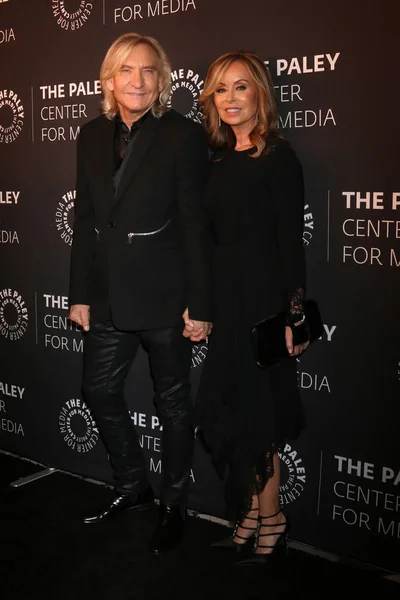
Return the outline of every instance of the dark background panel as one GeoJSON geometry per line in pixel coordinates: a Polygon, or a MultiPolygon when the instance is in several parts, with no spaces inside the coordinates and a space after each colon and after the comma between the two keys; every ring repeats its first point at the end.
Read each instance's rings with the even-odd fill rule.
{"type": "MultiPolygon", "coordinates": [[[[29,312],[28,327],[20,339],[12,341],[0,334],[0,447],[55,467],[112,483],[107,454],[81,396],[82,336],[66,322],[67,309],[58,303],[68,292],[70,246],[58,228],[57,209],[66,212],[63,196],[75,188],[76,128],[100,113],[100,96],[94,92],[105,51],[118,35],[132,30],[157,38],[169,53],[173,71],[198,74],[197,83],[204,80],[209,64],[220,54],[239,47],[254,50],[267,61],[276,86],[282,119],[281,131],[291,141],[303,165],[306,193],[304,233],[308,270],[308,295],[318,300],[325,328],[322,338],[298,361],[299,382],[306,416],[306,429],[282,453],[281,500],[293,523],[292,538],[391,570],[398,570],[399,458],[399,353],[397,344],[399,283],[397,262],[389,257],[392,250],[400,257],[399,238],[395,228],[399,212],[390,206],[391,194],[399,191],[397,148],[400,121],[396,118],[399,89],[397,26],[400,10],[394,1],[315,3],[310,0],[277,4],[255,0],[247,6],[238,1],[187,0],[147,1],[92,0],[88,21],[72,31],[58,26],[49,1],[11,0],[0,5],[0,56],[2,71],[0,90],[14,90],[24,107],[24,123],[20,135],[11,144],[0,144],[0,289],[18,290],[29,312]],[[362,222],[394,221],[389,234],[348,236],[342,229],[346,219],[362,222]],[[346,208],[344,192],[384,192],[384,209],[346,208]],[[310,68],[316,55],[323,55],[324,72],[296,73],[296,58],[301,69],[310,68]],[[65,97],[42,98],[41,86],[64,86],[65,97]],[[42,129],[52,127],[63,132],[56,141],[42,140],[42,129]],[[125,6],[125,19],[135,4],[143,17],[124,21],[119,16],[125,6]],[[358,467],[373,464],[373,479],[358,475],[358,467]],[[337,455],[356,467],[339,473],[337,455]],[[7,191],[19,192],[18,203],[4,203],[7,191]],[[69,85],[81,83],[86,93],[69,95],[69,85]],[[50,110],[64,109],[64,118],[46,119],[50,110]],[[346,245],[360,250],[343,260],[343,250],[346,245]],[[370,259],[373,247],[380,251],[382,265],[370,259]],[[76,105],[77,119],[66,113],[68,105],[76,105]],[[334,56],[340,53],[331,71],[326,55],[334,56]],[[287,67],[278,74],[277,61],[287,61],[287,67]],[[382,468],[393,476],[382,482],[382,468]],[[62,430],[68,417],[69,431],[62,430]]],[[[160,439],[146,354],[140,351],[127,380],[127,401],[145,450],[155,491],[160,483],[160,439]]],[[[224,515],[223,486],[199,443],[196,448],[189,506],[220,517],[224,515]]],[[[172,107],[199,120],[196,103],[200,89],[192,96],[181,88],[171,96],[172,107]]],[[[192,383],[194,399],[208,348],[193,347],[192,383]]],[[[10,122],[10,108],[0,108],[0,126],[10,122]]],[[[65,8],[71,13],[79,10],[79,0],[67,0],[65,8]]]]}

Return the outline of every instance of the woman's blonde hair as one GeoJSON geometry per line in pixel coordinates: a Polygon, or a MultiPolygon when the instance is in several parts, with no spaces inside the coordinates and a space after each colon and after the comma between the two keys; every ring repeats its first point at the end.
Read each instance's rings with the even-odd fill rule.
{"type": "Polygon", "coordinates": [[[162,89],[158,98],[152,108],[152,112],[155,117],[161,117],[167,110],[167,106],[170,95],[171,79],[171,66],[167,55],[162,47],[154,38],[133,33],[126,33],[119,37],[111,46],[107,52],[101,67],[100,74],[100,80],[103,92],[103,97],[102,104],[103,112],[108,119],[113,119],[119,109],[113,92],[108,89],[106,82],[117,74],[134,47],[140,44],[147,44],[157,55],[160,63],[159,72],[162,85],[162,89]]]}
{"type": "Polygon", "coordinates": [[[211,146],[217,148],[226,147],[231,148],[235,146],[236,140],[232,128],[220,120],[214,101],[214,93],[218,88],[226,69],[236,62],[242,62],[248,69],[251,79],[257,87],[258,93],[258,110],[253,129],[250,134],[250,142],[258,149],[250,156],[259,157],[265,149],[267,134],[276,133],[279,127],[279,114],[274,87],[270,73],[262,61],[255,53],[246,51],[238,51],[224,54],[215,60],[210,67],[206,77],[204,89],[200,97],[205,126],[209,136],[211,146]]]}

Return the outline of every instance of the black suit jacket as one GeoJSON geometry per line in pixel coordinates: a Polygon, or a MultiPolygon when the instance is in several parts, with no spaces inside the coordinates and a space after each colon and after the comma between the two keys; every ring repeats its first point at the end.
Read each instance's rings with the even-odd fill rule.
{"type": "Polygon", "coordinates": [[[191,319],[210,320],[209,228],[201,200],[208,173],[208,148],[206,136],[201,126],[170,110],[158,119],[150,113],[141,127],[115,194],[113,186],[115,120],[101,116],[83,125],[79,136],[74,228],[71,261],[70,286],[70,304],[89,304],[93,313],[103,294],[101,287],[108,286],[108,296],[114,325],[121,330],[137,330],[170,327],[182,321],[181,316],[187,305],[191,319]],[[160,229],[160,233],[144,236],[130,234],[155,232],[160,229]]]}

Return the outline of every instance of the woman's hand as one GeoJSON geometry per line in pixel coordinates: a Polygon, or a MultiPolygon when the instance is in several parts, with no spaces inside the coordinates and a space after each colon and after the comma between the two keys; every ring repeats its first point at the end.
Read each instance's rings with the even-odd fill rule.
{"type": "Polygon", "coordinates": [[[185,338],[190,338],[192,342],[198,342],[203,339],[207,339],[208,335],[210,335],[213,325],[213,323],[193,320],[189,318],[188,310],[187,307],[182,317],[184,321],[185,325],[184,329],[182,333],[185,338]]]}
{"type": "Polygon", "coordinates": [[[308,347],[309,343],[308,341],[303,344],[297,345],[298,346],[293,346],[293,333],[291,327],[287,326],[286,325],[285,332],[286,346],[288,351],[291,356],[298,356],[303,353],[306,349],[308,347]]]}

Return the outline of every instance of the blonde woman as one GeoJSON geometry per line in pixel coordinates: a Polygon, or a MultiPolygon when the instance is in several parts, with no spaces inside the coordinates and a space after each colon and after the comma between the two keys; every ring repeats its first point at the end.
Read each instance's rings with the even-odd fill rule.
{"type": "Polygon", "coordinates": [[[293,347],[293,327],[304,322],[303,303],[305,284],[305,267],[302,239],[304,207],[302,169],[294,151],[278,132],[278,111],[271,78],[261,59],[250,51],[222,55],[210,66],[201,100],[210,144],[214,149],[211,172],[203,203],[211,221],[215,239],[213,266],[214,325],[198,395],[197,406],[201,438],[209,451],[221,477],[227,476],[226,498],[229,518],[238,522],[233,535],[213,545],[237,551],[254,547],[253,554],[237,564],[261,564],[277,554],[276,549],[284,546],[289,524],[279,503],[279,450],[286,441],[297,437],[303,425],[301,402],[297,385],[295,358],[306,348],[307,343],[293,347]],[[250,333],[252,325],[282,310],[287,310],[286,344],[290,357],[263,371],[255,364],[250,333]]]}

